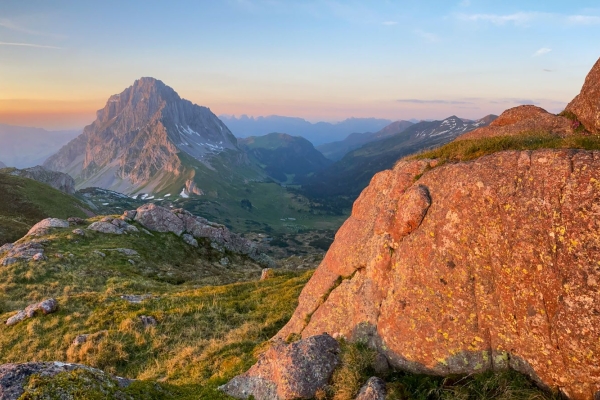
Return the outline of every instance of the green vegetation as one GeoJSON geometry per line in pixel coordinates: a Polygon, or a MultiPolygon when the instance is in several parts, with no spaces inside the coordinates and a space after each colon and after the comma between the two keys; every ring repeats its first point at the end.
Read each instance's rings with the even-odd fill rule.
{"type": "Polygon", "coordinates": [[[441,163],[450,162],[469,161],[483,156],[502,151],[513,150],[561,149],[575,149],[600,150],[600,137],[587,135],[578,135],[563,137],[552,135],[546,133],[532,132],[526,134],[515,136],[503,136],[475,139],[454,141],[438,148],[409,157],[409,159],[438,159],[441,163]]]}
{"type": "Polygon", "coordinates": [[[17,240],[25,234],[34,224],[47,217],[65,218],[72,217],[85,217],[83,210],[84,206],[79,200],[48,185],[26,178],[11,175],[0,171],[0,245],[17,240]]]}

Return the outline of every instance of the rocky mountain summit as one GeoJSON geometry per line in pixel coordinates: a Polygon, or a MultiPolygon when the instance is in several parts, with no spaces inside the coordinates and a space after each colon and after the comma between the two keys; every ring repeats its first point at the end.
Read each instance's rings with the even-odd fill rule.
{"type": "Polygon", "coordinates": [[[9,173],[14,176],[19,176],[35,180],[39,182],[44,183],[67,194],[75,194],[75,182],[73,178],[67,174],[50,170],[42,166],[36,166],[31,168],[19,169],[14,169],[9,173]]]}
{"type": "Polygon", "coordinates": [[[79,187],[95,186],[130,194],[143,187],[146,192],[157,191],[167,185],[168,180],[179,177],[184,180],[193,178],[194,170],[185,167],[186,161],[182,161],[183,154],[210,167],[213,156],[228,150],[239,152],[235,138],[229,130],[208,108],[199,106],[181,98],[172,88],[153,78],[141,78],[121,93],[110,97],[105,107],[97,112],[97,119],[84,129],[83,133],[64,147],[43,164],[47,168],[68,173],[75,178],[79,187]]]}

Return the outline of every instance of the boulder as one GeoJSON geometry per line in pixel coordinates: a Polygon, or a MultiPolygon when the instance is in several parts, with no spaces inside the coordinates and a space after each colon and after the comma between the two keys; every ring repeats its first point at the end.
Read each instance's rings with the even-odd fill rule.
{"type": "Polygon", "coordinates": [[[157,320],[153,317],[151,316],[147,316],[143,315],[139,317],[141,322],[145,329],[146,328],[158,325],[158,324],[157,320]]]}
{"type": "Polygon", "coordinates": [[[68,221],[56,218],[48,218],[39,222],[30,229],[26,235],[27,236],[38,236],[47,234],[51,228],[67,228],[70,226],[68,221]]]}
{"type": "Polygon", "coordinates": [[[183,241],[189,245],[195,247],[199,247],[198,242],[192,235],[188,234],[183,234],[182,237],[183,241]]]}
{"type": "Polygon", "coordinates": [[[32,304],[28,306],[23,310],[18,311],[15,315],[9,318],[5,323],[8,327],[16,324],[26,319],[32,318],[39,311],[45,315],[56,312],[58,309],[58,302],[54,299],[50,298],[43,301],[39,303],[32,304]]]}
{"type": "Polygon", "coordinates": [[[146,204],[138,208],[135,217],[135,221],[136,221],[149,230],[159,232],[171,232],[179,236],[185,231],[184,222],[172,212],[166,208],[158,206],[152,203],[149,204],[146,204]]]}
{"type": "Polygon", "coordinates": [[[85,236],[85,234],[84,230],[77,228],[72,231],[73,234],[81,236],[85,236]]]}
{"type": "Polygon", "coordinates": [[[83,219],[78,217],[70,217],[66,220],[72,225],[83,225],[87,222],[83,219]]]}
{"type": "Polygon", "coordinates": [[[318,390],[326,386],[333,372],[339,363],[339,354],[340,348],[338,342],[329,335],[325,334],[311,337],[289,344],[281,340],[274,341],[269,349],[259,357],[258,362],[247,372],[234,378],[218,389],[237,399],[247,399],[251,395],[258,399],[308,399],[313,398],[318,390]]]}
{"type": "Polygon", "coordinates": [[[112,234],[122,235],[124,232],[122,229],[109,222],[102,221],[98,221],[91,224],[86,228],[89,230],[96,231],[101,233],[112,234]]]}
{"type": "Polygon", "coordinates": [[[140,254],[136,251],[132,249],[122,248],[118,248],[114,250],[116,251],[127,256],[136,256],[140,254]]]}
{"type": "Polygon", "coordinates": [[[364,341],[385,355],[392,366],[412,372],[440,375],[465,374],[510,368],[526,374],[542,386],[558,389],[568,398],[589,400],[600,391],[600,270],[600,151],[561,149],[499,152],[470,162],[437,165],[433,160],[401,161],[394,168],[376,175],[354,204],[351,215],[337,233],[334,243],[301,293],[296,311],[277,337],[284,339],[298,334],[305,338],[325,332],[354,341],[364,341]]]}
{"type": "Polygon", "coordinates": [[[126,387],[130,385],[132,381],[127,379],[109,375],[100,370],[83,365],[58,362],[30,362],[21,364],[8,364],[0,365],[0,400],[18,400],[24,393],[26,384],[30,376],[35,374],[47,377],[53,377],[60,373],[83,369],[92,373],[92,375],[103,381],[109,378],[115,381],[118,387],[126,387]]]}
{"type": "Polygon", "coordinates": [[[387,394],[385,382],[381,379],[377,377],[371,377],[360,390],[355,400],[386,400],[386,394],[387,394]]]}
{"type": "Polygon", "coordinates": [[[589,131],[596,134],[600,134],[600,58],[595,64],[587,76],[581,91],[567,106],[565,111],[573,113],[581,124],[589,131]]]}
{"type": "Polygon", "coordinates": [[[44,261],[46,259],[43,252],[39,252],[32,256],[32,261],[44,261]]]}
{"type": "Polygon", "coordinates": [[[121,218],[125,221],[128,222],[130,222],[134,220],[137,213],[137,211],[135,210],[126,210],[121,218]]]}

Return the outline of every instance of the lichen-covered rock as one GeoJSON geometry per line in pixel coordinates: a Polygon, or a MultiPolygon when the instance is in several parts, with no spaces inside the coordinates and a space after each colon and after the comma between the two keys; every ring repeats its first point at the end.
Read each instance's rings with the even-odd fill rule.
{"type": "Polygon", "coordinates": [[[138,208],[135,217],[135,221],[136,221],[149,230],[159,232],[171,232],[179,236],[185,231],[184,222],[172,212],[166,208],[158,206],[152,203],[149,204],[146,204],[138,208]]]}
{"type": "Polygon", "coordinates": [[[30,229],[26,235],[27,236],[35,236],[44,235],[48,233],[51,228],[67,228],[70,226],[68,221],[56,218],[48,218],[39,222],[30,229]]]}
{"type": "Polygon", "coordinates": [[[41,242],[33,241],[32,242],[18,243],[5,248],[9,250],[6,250],[4,257],[0,261],[0,265],[5,266],[11,265],[19,261],[27,261],[34,260],[34,257],[41,257],[37,255],[40,254],[42,258],[44,255],[44,248],[41,242]]]}
{"type": "Polygon", "coordinates": [[[339,345],[335,339],[326,334],[311,337],[289,344],[281,340],[276,340],[267,351],[260,356],[258,362],[247,372],[234,378],[230,382],[218,388],[229,395],[241,399],[247,399],[251,395],[258,399],[290,400],[299,398],[304,399],[314,398],[316,392],[327,384],[333,372],[339,363],[339,345]]]}
{"type": "Polygon", "coordinates": [[[381,379],[377,377],[371,377],[360,390],[355,400],[385,400],[387,391],[385,382],[381,379]]]}
{"type": "Polygon", "coordinates": [[[277,336],[284,339],[293,334],[309,337],[324,332],[354,340],[364,340],[387,356],[391,365],[405,370],[441,375],[470,373],[511,368],[527,374],[541,385],[561,390],[569,398],[590,400],[600,389],[600,267],[600,152],[580,150],[502,151],[471,162],[448,164],[431,169],[429,160],[399,162],[394,169],[377,174],[355,203],[350,217],[338,231],[334,242],[323,261],[301,293],[298,306],[291,319],[277,336]],[[407,209],[424,209],[425,201],[409,194],[420,186],[427,189],[431,202],[419,224],[397,224],[407,209]]]}
{"type": "MultiPolygon", "coordinates": [[[[81,370],[85,371],[90,374],[85,377],[91,387],[90,377],[95,379],[93,380],[103,381],[107,389],[112,389],[112,380],[117,389],[126,387],[132,384],[130,380],[123,378],[111,376],[100,370],[83,365],[58,362],[31,362],[22,364],[8,364],[0,365],[0,400],[18,400],[26,391],[29,378],[33,375],[37,375],[46,378],[52,378],[66,372],[81,370]]],[[[121,396],[118,398],[127,398],[121,396]]]]}
{"type": "Polygon", "coordinates": [[[38,303],[32,304],[28,306],[23,310],[18,311],[15,315],[9,318],[5,323],[8,327],[16,324],[26,319],[32,318],[36,313],[38,311],[42,312],[45,315],[56,312],[58,309],[58,303],[55,299],[51,298],[38,303]]]}
{"type": "Polygon", "coordinates": [[[587,76],[581,91],[567,106],[565,111],[572,112],[588,131],[596,134],[600,134],[600,58],[595,64],[587,76]]]}
{"type": "Polygon", "coordinates": [[[115,225],[109,222],[103,221],[98,221],[91,224],[86,228],[89,230],[96,231],[101,233],[121,235],[125,232],[122,229],[115,225]]]}

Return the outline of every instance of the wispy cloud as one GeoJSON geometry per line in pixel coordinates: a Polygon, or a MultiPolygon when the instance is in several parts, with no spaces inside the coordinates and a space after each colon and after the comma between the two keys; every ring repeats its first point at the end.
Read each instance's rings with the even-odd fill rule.
{"type": "Polygon", "coordinates": [[[399,23],[396,21],[385,21],[381,23],[382,25],[389,26],[397,25],[399,23]]]}
{"type": "Polygon", "coordinates": [[[533,53],[532,57],[538,57],[548,53],[552,51],[552,49],[547,47],[544,47],[539,49],[534,53],[533,53]]]}
{"type": "Polygon", "coordinates": [[[415,30],[414,33],[415,34],[429,42],[437,42],[441,39],[435,34],[430,32],[428,32],[421,30],[415,30]]]}
{"type": "Polygon", "coordinates": [[[64,38],[64,35],[54,34],[48,33],[30,29],[25,27],[18,23],[12,20],[5,18],[0,18],[0,28],[1,28],[29,35],[45,37],[56,38],[64,38]]]}
{"type": "Polygon", "coordinates": [[[572,15],[567,17],[567,22],[571,24],[582,25],[589,25],[600,24],[600,16],[580,15],[572,15]]]}
{"type": "Polygon", "coordinates": [[[400,103],[423,104],[451,104],[455,105],[460,104],[472,104],[472,102],[466,101],[451,100],[433,99],[398,99],[400,100],[395,100],[400,103]]]}
{"type": "Polygon", "coordinates": [[[499,25],[499,26],[511,23],[517,25],[524,25],[547,14],[535,12],[518,12],[516,13],[503,15],[495,14],[457,14],[458,19],[465,21],[480,22],[489,22],[495,25],[499,25]]]}
{"type": "Polygon", "coordinates": [[[0,46],[7,46],[28,47],[36,48],[57,49],[63,49],[60,47],[54,46],[42,45],[30,43],[24,43],[4,42],[0,42],[0,46]]]}

